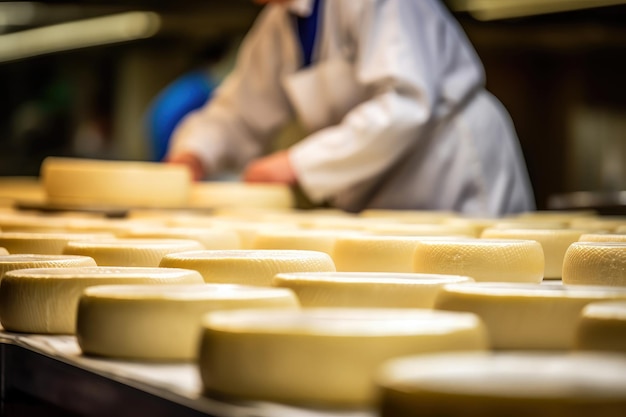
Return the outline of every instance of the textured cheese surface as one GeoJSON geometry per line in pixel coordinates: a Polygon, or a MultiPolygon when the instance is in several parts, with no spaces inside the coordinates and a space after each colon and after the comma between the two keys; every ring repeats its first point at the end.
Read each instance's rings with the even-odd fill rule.
{"type": "Polygon", "coordinates": [[[545,262],[544,273],[544,278],[553,279],[560,279],[562,273],[563,261],[565,253],[570,245],[579,240],[584,231],[567,229],[486,229],[480,237],[490,239],[510,239],[533,240],[539,242],[543,248],[545,262]]]}
{"type": "Polygon", "coordinates": [[[87,241],[109,239],[114,236],[106,233],[87,234],[83,233],[55,233],[15,232],[7,232],[5,233],[0,233],[0,246],[4,247],[12,254],[44,254],[57,255],[62,254],[64,249],[68,242],[73,241],[87,241]]]}
{"type": "Polygon", "coordinates": [[[0,283],[0,321],[5,330],[29,333],[73,334],[75,330],[77,304],[84,289],[94,285],[117,284],[202,284],[202,277],[195,271],[159,268],[146,268],[78,267],[74,268],[44,268],[15,270],[6,272],[0,283]]]}
{"type": "Polygon", "coordinates": [[[271,283],[277,287],[289,288],[294,291],[303,307],[354,307],[377,308],[432,308],[436,296],[443,285],[454,283],[474,282],[471,278],[458,276],[403,273],[337,272],[333,273],[312,272],[308,273],[287,273],[277,274],[271,283]]]}
{"type": "Polygon", "coordinates": [[[179,285],[149,285],[100,286],[88,288],[80,299],[77,318],[77,339],[83,353],[109,357],[146,360],[192,360],[197,358],[201,321],[204,314],[212,311],[248,308],[273,308],[298,309],[298,301],[294,294],[287,289],[253,287],[219,284],[179,285]]]}
{"type": "Polygon", "coordinates": [[[173,253],[202,250],[203,246],[198,242],[193,240],[177,239],[134,239],[130,238],[126,239],[115,239],[95,241],[73,241],[68,243],[62,253],[67,254],[89,256],[93,258],[99,266],[127,266],[150,267],[157,267],[164,256],[173,253]]]}
{"type": "Polygon", "coordinates": [[[193,207],[207,207],[211,208],[230,207],[243,207],[248,208],[252,207],[273,208],[290,208],[294,206],[294,197],[289,187],[282,184],[259,184],[228,182],[201,182],[199,183],[194,183],[191,188],[190,205],[193,207]]]}
{"type": "Polygon", "coordinates": [[[195,240],[202,244],[203,248],[211,250],[241,249],[241,241],[239,235],[233,230],[221,227],[208,228],[208,227],[201,228],[163,227],[145,227],[135,228],[118,234],[119,237],[133,238],[162,239],[184,239],[195,240]]]}
{"type": "Polygon", "coordinates": [[[415,249],[413,261],[413,272],[470,276],[477,281],[502,282],[529,282],[538,283],[543,279],[544,267],[544,257],[542,247],[538,242],[526,240],[471,239],[467,240],[446,241],[432,240],[419,242],[415,249]]]}
{"type": "Polygon", "coordinates": [[[184,166],[151,162],[125,161],[112,161],[48,157],[43,161],[41,168],[41,178],[49,202],[63,205],[84,206],[161,207],[182,207],[188,204],[191,185],[191,174],[184,166]]]}
{"type": "Polygon", "coordinates": [[[572,244],[568,249],[565,255],[562,274],[563,283],[568,284],[599,285],[620,286],[626,286],[626,242],[578,242],[572,244]]]}
{"type": "Polygon", "coordinates": [[[252,250],[210,251],[209,250],[166,255],[162,260],[159,266],[191,269],[200,272],[207,283],[218,283],[243,284],[261,286],[271,286],[271,282],[274,276],[279,273],[296,272],[335,272],[335,267],[332,260],[327,253],[312,251],[286,250],[252,250]]]}
{"type": "Polygon", "coordinates": [[[62,255],[49,255],[27,254],[9,254],[5,255],[0,255],[0,278],[8,271],[21,269],[44,268],[84,267],[93,266],[97,266],[93,258],[84,256],[62,255]]]}
{"type": "Polygon", "coordinates": [[[576,348],[583,350],[616,351],[614,352],[626,353],[626,301],[612,301],[610,302],[602,302],[592,303],[588,305],[583,309],[578,325],[576,337],[576,348]]]}
{"type": "Polygon", "coordinates": [[[573,347],[576,328],[580,313],[587,304],[597,301],[626,299],[626,289],[617,289],[613,287],[581,286],[572,286],[557,284],[489,283],[470,283],[459,285],[453,284],[445,286],[438,294],[434,307],[443,310],[472,312],[481,317],[489,330],[492,346],[497,349],[569,349],[573,347]]]}
{"type": "Polygon", "coordinates": [[[347,404],[352,405],[370,403],[374,398],[373,376],[379,365],[384,361],[393,357],[434,351],[487,349],[486,334],[480,321],[473,315],[444,314],[430,310],[356,309],[304,309],[300,311],[245,310],[211,313],[205,316],[199,363],[203,383],[207,390],[247,399],[260,399],[294,403],[347,404]]]}
{"type": "Polygon", "coordinates": [[[517,416],[552,417],[556,416],[585,417],[592,416],[615,417],[623,416],[626,409],[626,357],[613,355],[573,354],[562,355],[543,353],[519,352],[493,354],[471,352],[467,353],[448,353],[401,358],[390,361],[383,366],[377,376],[377,383],[380,388],[381,398],[379,410],[381,417],[455,416],[473,416],[490,417],[517,416]]]}

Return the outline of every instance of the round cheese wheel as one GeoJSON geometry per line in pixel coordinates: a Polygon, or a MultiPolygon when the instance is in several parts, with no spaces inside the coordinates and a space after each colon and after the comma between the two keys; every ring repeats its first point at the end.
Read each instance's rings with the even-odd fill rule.
{"type": "Polygon", "coordinates": [[[582,354],[561,355],[545,353],[518,352],[493,354],[477,352],[426,355],[394,359],[382,366],[377,376],[380,398],[379,413],[383,417],[460,416],[492,417],[515,416],[553,417],[558,416],[581,417],[593,416],[614,417],[623,416],[626,408],[626,358],[622,356],[582,354]]]}
{"type": "Polygon", "coordinates": [[[10,214],[0,215],[0,229],[4,232],[36,232],[49,233],[53,232],[57,233],[62,232],[67,232],[67,226],[71,219],[64,217],[49,217],[21,214],[23,213],[12,213],[10,214]]]}
{"type": "Polygon", "coordinates": [[[350,236],[357,232],[328,230],[305,230],[299,229],[275,230],[265,229],[258,232],[252,245],[252,249],[271,249],[308,250],[324,252],[330,255],[332,255],[336,240],[341,236],[350,236]]]}
{"type": "Polygon", "coordinates": [[[12,254],[45,254],[58,255],[62,254],[64,249],[68,242],[73,241],[93,241],[113,238],[113,235],[104,233],[91,234],[81,233],[46,233],[24,232],[7,232],[5,233],[0,233],[0,246],[4,247],[12,254]]]}
{"type": "Polygon", "coordinates": [[[303,307],[354,307],[377,308],[432,308],[437,294],[443,285],[454,283],[474,282],[472,278],[459,276],[404,273],[331,272],[310,272],[308,273],[282,273],[275,276],[272,282],[273,286],[288,288],[294,291],[303,307]]]}
{"type": "Polygon", "coordinates": [[[447,274],[469,276],[478,281],[531,282],[538,283],[543,279],[544,269],[544,256],[542,248],[538,242],[529,240],[467,239],[469,240],[431,240],[419,242],[415,248],[413,262],[413,271],[421,273],[447,274]]]}
{"type": "Polygon", "coordinates": [[[0,256],[0,278],[8,271],[21,269],[44,268],[82,267],[93,266],[97,266],[93,258],[83,256],[61,255],[16,254],[6,254],[0,256]]]}
{"type": "Polygon", "coordinates": [[[113,161],[48,157],[43,162],[41,168],[41,178],[49,202],[60,205],[77,206],[166,207],[181,207],[188,204],[191,185],[191,174],[187,168],[181,165],[133,161],[113,161]]]}
{"type": "Polygon", "coordinates": [[[444,314],[430,310],[356,309],[306,309],[299,311],[246,310],[210,313],[204,318],[199,363],[203,384],[207,391],[249,399],[256,399],[296,403],[303,403],[359,405],[369,403],[374,399],[373,377],[378,366],[384,361],[396,356],[436,351],[487,349],[486,336],[480,320],[472,314],[444,314]]]}
{"type": "Polygon", "coordinates": [[[195,240],[202,244],[203,248],[213,250],[241,249],[241,242],[239,236],[235,231],[226,228],[214,227],[195,228],[169,227],[147,227],[143,227],[135,228],[118,234],[119,237],[134,238],[157,239],[182,239],[195,240]]]}
{"type": "Polygon", "coordinates": [[[599,233],[586,233],[581,235],[578,241],[583,242],[626,242],[626,234],[599,233]]]}
{"type": "Polygon", "coordinates": [[[545,261],[544,274],[544,278],[553,279],[560,279],[562,272],[565,253],[570,245],[579,240],[584,231],[568,229],[498,229],[492,228],[484,230],[481,237],[488,239],[509,239],[532,240],[539,242],[542,247],[545,261]]]}
{"type": "Polygon", "coordinates": [[[475,237],[475,230],[474,226],[449,224],[416,224],[394,223],[386,224],[374,224],[364,227],[364,230],[378,235],[405,236],[428,236],[475,237]]]}
{"type": "Polygon", "coordinates": [[[168,267],[192,269],[200,272],[207,283],[219,283],[242,284],[261,286],[271,286],[272,279],[277,273],[296,272],[335,272],[335,267],[332,260],[327,253],[312,251],[286,250],[237,250],[213,251],[208,250],[185,253],[165,255],[160,263],[160,267],[168,267]]]}
{"type": "Polygon", "coordinates": [[[435,308],[444,310],[472,312],[481,317],[488,328],[492,346],[497,349],[571,349],[573,345],[577,322],[582,309],[591,302],[607,300],[626,300],[626,289],[622,290],[609,287],[583,286],[571,286],[556,284],[488,283],[469,283],[461,285],[452,284],[444,287],[439,293],[435,302],[435,308]]]}
{"type": "Polygon", "coordinates": [[[116,236],[121,236],[139,227],[159,228],[164,227],[165,221],[156,219],[73,219],[67,223],[66,227],[69,231],[82,233],[105,232],[110,233],[116,236]]]}
{"type": "Polygon", "coordinates": [[[451,218],[456,218],[456,213],[449,211],[439,211],[417,210],[404,210],[382,209],[365,209],[359,213],[359,217],[370,218],[378,218],[399,220],[403,222],[414,223],[438,223],[446,221],[451,218]]]}
{"type": "Polygon", "coordinates": [[[75,332],[77,307],[80,296],[85,288],[96,285],[113,284],[192,284],[203,283],[202,277],[195,271],[179,269],[151,268],[139,268],[127,267],[123,268],[103,267],[77,267],[73,268],[42,268],[7,271],[0,282],[0,321],[5,330],[29,333],[71,334],[75,332]]]}
{"type": "Polygon", "coordinates": [[[298,301],[294,294],[287,289],[253,287],[222,284],[213,284],[181,285],[143,285],[99,286],[87,288],[79,301],[76,331],[77,339],[83,353],[109,357],[146,360],[191,360],[197,358],[201,319],[205,313],[218,310],[229,310],[247,308],[275,308],[298,309],[298,301]]]}
{"type": "Polygon", "coordinates": [[[576,242],[571,245],[566,252],[563,265],[562,277],[564,284],[602,285],[617,286],[626,286],[626,242],[576,242]]]}
{"type": "Polygon", "coordinates": [[[290,188],[284,184],[224,182],[201,182],[193,184],[191,189],[190,206],[195,207],[207,207],[211,208],[226,207],[246,207],[289,208],[294,206],[294,197],[290,188]]]}
{"type": "MultiPolygon", "coordinates": [[[[8,255],[9,253],[7,249],[3,247],[0,247],[0,255],[8,255]]],[[[1,273],[0,275],[1,277],[1,273]]]]}
{"type": "Polygon", "coordinates": [[[99,266],[126,266],[157,267],[164,256],[173,253],[201,250],[204,247],[198,242],[193,240],[177,239],[134,239],[130,238],[126,239],[115,239],[92,241],[74,241],[68,242],[63,251],[64,254],[80,255],[92,257],[99,266]]]}
{"type": "Polygon", "coordinates": [[[45,202],[45,193],[38,177],[18,176],[2,176],[0,179],[0,202],[5,201],[10,205],[13,205],[17,202],[26,202],[41,203],[45,202]]]}
{"type": "Polygon", "coordinates": [[[339,237],[336,241],[332,256],[338,271],[345,272],[401,272],[408,273],[413,272],[413,260],[415,249],[418,243],[426,239],[436,240],[434,237],[398,236],[353,235],[339,237]]]}
{"type": "Polygon", "coordinates": [[[577,330],[576,339],[576,348],[584,350],[592,350],[613,351],[626,353],[626,301],[613,301],[611,302],[602,302],[592,303],[588,305],[583,309],[577,330]]]}

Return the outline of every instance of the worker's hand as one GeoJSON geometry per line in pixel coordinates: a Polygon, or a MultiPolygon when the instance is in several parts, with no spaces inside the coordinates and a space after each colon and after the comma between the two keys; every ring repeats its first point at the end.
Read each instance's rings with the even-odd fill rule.
{"type": "Polygon", "coordinates": [[[289,185],[294,185],[297,180],[295,172],[288,157],[288,151],[280,151],[270,155],[253,161],[248,165],[244,171],[243,176],[244,181],[249,182],[268,182],[281,183],[289,185]]]}
{"type": "Polygon", "coordinates": [[[205,174],[200,159],[195,155],[191,153],[181,153],[183,154],[174,155],[166,159],[165,162],[169,163],[176,164],[184,165],[188,167],[192,175],[193,180],[197,181],[203,178],[205,174]]]}

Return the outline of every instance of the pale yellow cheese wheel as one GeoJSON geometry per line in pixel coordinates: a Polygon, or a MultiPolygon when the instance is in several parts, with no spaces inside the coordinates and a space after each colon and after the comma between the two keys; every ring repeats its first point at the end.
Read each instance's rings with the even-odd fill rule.
{"type": "Polygon", "coordinates": [[[297,250],[308,250],[324,252],[332,256],[336,240],[342,236],[351,236],[358,232],[329,230],[309,230],[297,229],[277,230],[265,229],[258,232],[255,237],[252,245],[252,249],[267,249],[274,250],[278,249],[297,250]]]}
{"type": "Polygon", "coordinates": [[[483,231],[481,237],[487,239],[510,239],[533,240],[540,243],[543,250],[545,263],[544,272],[544,278],[551,279],[560,279],[562,273],[564,256],[569,246],[578,240],[584,232],[579,230],[569,229],[501,229],[491,228],[483,231]]]}
{"type": "Polygon", "coordinates": [[[8,254],[4,255],[0,255],[0,278],[8,271],[21,269],[44,268],[82,267],[93,266],[97,266],[93,258],[84,256],[62,255],[49,255],[27,254],[8,254]]]}
{"type": "Polygon", "coordinates": [[[626,242],[576,242],[569,247],[565,255],[563,266],[562,279],[565,284],[601,285],[618,286],[626,286],[626,242]]]}
{"type": "Polygon", "coordinates": [[[542,352],[517,352],[493,354],[476,352],[463,353],[446,353],[400,358],[389,361],[382,366],[377,376],[377,382],[381,398],[378,409],[380,417],[420,417],[427,416],[512,417],[553,417],[557,416],[580,417],[598,416],[607,417],[622,417],[626,408],[626,357],[614,355],[580,354],[559,355],[542,352]]]}
{"type": "Polygon", "coordinates": [[[289,208],[294,206],[295,202],[293,194],[291,190],[288,186],[281,184],[228,182],[204,182],[194,183],[191,188],[190,207],[207,207],[211,208],[238,207],[289,208]]]}
{"type": "Polygon", "coordinates": [[[413,271],[421,273],[447,274],[469,276],[478,281],[503,282],[532,282],[537,283],[542,281],[544,270],[544,257],[542,247],[538,242],[529,240],[483,239],[469,240],[426,240],[418,243],[415,248],[413,262],[413,271]]]}
{"type": "Polygon", "coordinates": [[[272,279],[277,273],[298,272],[335,272],[335,267],[332,260],[328,254],[322,252],[293,250],[230,250],[218,251],[207,250],[186,253],[172,254],[164,256],[160,264],[161,267],[167,267],[184,268],[199,271],[207,283],[218,283],[241,284],[261,286],[271,286],[272,279]]]}
{"type": "Polygon", "coordinates": [[[583,350],[589,350],[612,351],[626,353],[626,301],[611,301],[609,302],[602,302],[592,303],[588,305],[583,309],[577,329],[576,338],[576,348],[583,350]]]}
{"type": "Polygon", "coordinates": [[[136,207],[180,207],[188,205],[192,180],[190,171],[182,165],[137,161],[111,161],[88,159],[47,157],[43,162],[41,168],[41,178],[49,203],[71,206],[92,206],[101,207],[105,206],[136,207]]]}
{"type": "Polygon", "coordinates": [[[89,256],[93,258],[99,266],[124,266],[157,267],[165,255],[173,253],[201,250],[202,246],[198,241],[183,239],[144,239],[121,238],[115,239],[92,241],[70,241],[64,248],[63,253],[67,254],[89,256]]]}
{"type": "Polygon", "coordinates": [[[580,242],[626,242],[626,234],[601,233],[584,233],[579,239],[580,242]]]}
{"type": "Polygon", "coordinates": [[[373,378],[377,368],[386,360],[397,356],[447,350],[478,350],[487,348],[486,335],[482,324],[476,316],[469,314],[447,314],[430,310],[395,309],[305,309],[298,311],[247,310],[210,313],[204,318],[199,364],[205,390],[240,398],[311,404],[356,405],[370,404],[375,396],[373,378]]]}
{"type": "Polygon", "coordinates": [[[143,285],[99,286],[87,288],[79,301],[76,332],[78,342],[83,352],[87,354],[117,358],[166,361],[193,360],[197,358],[202,315],[212,311],[251,308],[274,308],[297,309],[299,305],[295,296],[290,290],[220,284],[143,285]]]}
{"type": "Polygon", "coordinates": [[[67,226],[71,219],[64,217],[46,217],[39,215],[26,214],[19,212],[17,213],[12,213],[0,214],[0,229],[4,232],[37,232],[48,233],[53,232],[57,233],[62,232],[67,232],[67,226]]]}
{"type": "Polygon", "coordinates": [[[69,241],[90,241],[110,239],[113,235],[105,233],[57,233],[47,232],[43,233],[29,232],[7,232],[5,233],[0,233],[0,246],[4,247],[12,254],[43,254],[56,255],[63,254],[63,250],[69,241]]]}
{"type": "Polygon", "coordinates": [[[0,282],[0,321],[5,330],[28,333],[71,334],[75,332],[77,305],[84,288],[96,285],[115,284],[196,284],[203,282],[202,277],[195,271],[179,269],[120,267],[77,267],[73,268],[42,268],[7,271],[0,282]]]}
{"type": "Polygon", "coordinates": [[[476,237],[474,226],[465,225],[447,224],[417,224],[395,223],[389,223],[385,224],[375,224],[364,226],[362,230],[379,235],[404,236],[440,236],[463,237],[476,237]]]}
{"type": "Polygon", "coordinates": [[[472,278],[459,276],[406,273],[327,272],[304,272],[300,273],[282,273],[275,276],[271,284],[277,287],[289,288],[294,291],[303,307],[409,308],[432,308],[436,297],[443,285],[454,283],[474,282],[472,278]]]}
{"type": "Polygon", "coordinates": [[[0,255],[8,255],[9,253],[7,249],[3,247],[0,247],[0,255]]]}
{"type": "Polygon", "coordinates": [[[576,328],[580,313],[587,304],[598,301],[626,299],[626,289],[618,289],[610,287],[584,286],[572,286],[556,284],[492,283],[469,283],[460,285],[455,284],[447,285],[440,291],[435,302],[435,308],[452,311],[463,311],[475,313],[482,318],[488,329],[492,346],[497,349],[571,349],[574,344],[576,328]]]}
{"type": "Polygon", "coordinates": [[[204,227],[193,228],[189,227],[185,228],[181,227],[150,227],[145,226],[134,228],[125,232],[118,233],[119,237],[131,238],[160,239],[182,239],[195,240],[202,244],[203,249],[216,250],[237,249],[241,249],[241,240],[236,231],[221,227],[204,227]]]}
{"type": "Polygon", "coordinates": [[[434,237],[400,236],[356,235],[338,237],[332,256],[338,271],[345,272],[403,272],[408,273],[413,272],[413,260],[415,249],[418,243],[426,239],[436,240],[434,237]]]}

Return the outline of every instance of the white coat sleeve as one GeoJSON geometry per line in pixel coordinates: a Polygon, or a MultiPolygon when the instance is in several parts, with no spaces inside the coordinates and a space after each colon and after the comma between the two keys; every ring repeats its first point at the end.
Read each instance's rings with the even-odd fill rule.
{"type": "Polygon", "coordinates": [[[202,108],[188,115],[175,130],[167,156],[190,152],[199,157],[206,172],[215,173],[222,170],[226,166],[243,167],[247,162],[263,153],[273,135],[291,116],[291,110],[280,85],[281,74],[289,69],[285,67],[285,62],[295,61],[279,56],[288,49],[281,47],[286,38],[281,31],[286,26],[277,20],[284,19],[285,14],[272,7],[265,7],[242,43],[233,71],[216,91],[212,99],[202,108]]]}
{"type": "Polygon", "coordinates": [[[369,98],[348,112],[339,124],[317,131],[290,149],[289,156],[301,187],[314,202],[329,200],[351,188],[381,175],[418,141],[423,140],[424,134],[448,88],[460,96],[473,89],[483,81],[482,66],[476,64],[477,59],[458,45],[465,45],[456,37],[459,33],[451,29],[450,17],[430,0],[361,0],[350,5],[359,4],[358,11],[350,16],[349,29],[356,45],[355,77],[371,94],[369,98]]]}

